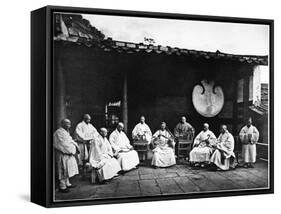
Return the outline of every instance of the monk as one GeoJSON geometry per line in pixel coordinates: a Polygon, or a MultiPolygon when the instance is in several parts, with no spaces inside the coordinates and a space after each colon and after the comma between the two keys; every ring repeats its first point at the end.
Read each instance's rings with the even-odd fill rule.
{"type": "Polygon", "coordinates": [[[256,161],[256,143],[258,142],[259,138],[259,133],[258,129],[254,126],[252,124],[252,117],[248,118],[247,125],[242,128],[239,134],[239,137],[242,144],[242,156],[244,163],[244,167],[247,168],[251,168],[255,167],[253,165],[256,161]]]}
{"type": "Polygon", "coordinates": [[[77,124],[74,134],[76,140],[79,146],[81,152],[78,156],[78,163],[85,171],[85,165],[88,161],[89,157],[89,150],[91,141],[97,137],[98,135],[98,133],[95,127],[90,123],[91,121],[91,117],[89,114],[85,114],[83,117],[83,121],[77,124]]]}
{"type": "Polygon", "coordinates": [[[132,145],[130,145],[130,142],[126,135],[123,131],[125,125],[121,122],[119,122],[116,129],[112,132],[109,138],[110,143],[113,149],[114,155],[116,156],[117,160],[120,165],[123,172],[125,172],[133,169],[138,167],[139,162],[138,153],[134,150],[132,145]]]}
{"type": "Polygon", "coordinates": [[[160,129],[154,133],[152,141],[153,143],[154,148],[153,150],[152,166],[157,167],[169,167],[176,164],[176,160],[174,152],[174,148],[175,144],[174,139],[172,135],[166,128],[166,123],[162,121],[160,129]]]}
{"type": "MultiPolygon", "coordinates": [[[[195,134],[195,130],[194,129],[190,123],[186,122],[186,117],[182,115],[181,120],[176,126],[174,130],[175,141],[177,145],[176,148],[177,149],[180,142],[190,142],[190,144],[189,144],[191,147],[191,141],[192,143],[195,134]]],[[[182,156],[188,160],[189,153],[189,149],[184,152],[182,150],[180,155],[179,151],[176,153],[180,156],[182,156]]]]}
{"type": "Polygon", "coordinates": [[[235,154],[234,153],[234,139],[231,133],[227,130],[227,126],[226,125],[222,125],[220,131],[221,132],[217,140],[217,144],[214,145],[215,150],[210,159],[210,162],[214,164],[215,169],[222,170],[229,170],[230,168],[234,169],[235,154]]]}
{"type": "Polygon", "coordinates": [[[106,128],[100,128],[100,133],[90,146],[89,161],[90,165],[94,168],[96,169],[98,179],[100,183],[104,183],[109,180],[118,175],[118,172],[122,170],[117,160],[114,158],[112,148],[107,138],[107,134],[108,132],[106,128]]]}
{"type": "Polygon", "coordinates": [[[58,175],[59,183],[59,188],[60,192],[65,193],[70,192],[69,188],[74,188],[75,186],[71,184],[69,179],[75,175],[79,174],[77,163],[75,156],[79,152],[79,148],[75,141],[72,138],[69,133],[69,130],[71,126],[71,122],[69,119],[65,119],[61,121],[61,127],[55,131],[55,132],[53,136],[53,144],[55,151],[56,163],[58,175]]]}
{"type": "Polygon", "coordinates": [[[216,141],[216,137],[213,132],[209,130],[209,124],[205,123],[203,125],[203,130],[198,134],[194,140],[193,147],[193,148],[189,155],[190,155],[190,159],[191,165],[195,166],[196,167],[201,167],[203,168],[209,163],[211,155],[213,151],[212,145],[214,145],[216,141]]]}
{"type": "Polygon", "coordinates": [[[187,139],[189,137],[193,138],[193,137],[195,133],[195,131],[191,124],[190,125],[187,121],[186,123],[186,118],[187,117],[183,116],[182,115],[180,123],[178,123],[174,130],[174,134],[176,138],[185,139],[187,139]]]}
{"type": "Polygon", "coordinates": [[[140,122],[135,126],[132,132],[132,138],[135,140],[143,140],[147,142],[148,143],[150,143],[152,137],[152,133],[149,127],[145,122],[145,117],[143,116],[140,117],[140,122]]]}
{"type": "MultiPolygon", "coordinates": [[[[140,117],[140,122],[135,126],[132,132],[132,137],[134,142],[134,146],[141,145],[143,146],[144,145],[150,144],[152,136],[152,135],[151,131],[149,127],[145,122],[145,117],[143,116],[140,117]]],[[[144,160],[147,155],[146,153],[142,152],[143,153],[139,153],[140,159],[143,160],[144,160]]]]}

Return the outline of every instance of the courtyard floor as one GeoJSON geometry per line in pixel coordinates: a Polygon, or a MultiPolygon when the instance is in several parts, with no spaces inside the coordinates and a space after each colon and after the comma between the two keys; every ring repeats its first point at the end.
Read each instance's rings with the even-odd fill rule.
{"type": "Polygon", "coordinates": [[[71,179],[72,184],[77,185],[68,193],[55,192],[55,200],[89,199],[102,198],[126,197],[137,196],[149,196],[185,193],[186,194],[201,192],[211,191],[234,190],[243,189],[264,188],[268,187],[268,163],[264,161],[260,161],[255,164],[255,168],[247,169],[239,167],[231,171],[209,171],[206,169],[201,169],[197,170],[184,163],[178,164],[169,168],[165,168],[155,169],[145,165],[141,166],[137,169],[133,170],[113,179],[109,183],[101,185],[97,184],[90,184],[89,178],[83,178],[79,175],[71,179]]]}

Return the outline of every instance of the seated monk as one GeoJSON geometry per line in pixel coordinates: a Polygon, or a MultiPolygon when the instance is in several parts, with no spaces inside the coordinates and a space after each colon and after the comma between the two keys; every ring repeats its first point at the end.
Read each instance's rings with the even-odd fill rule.
{"type": "Polygon", "coordinates": [[[138,154],[137,153],[130,144],[130,142],[126,135],[123,131],[124,127],[123,123],[119,122],[116,129],[111,134],[109,138],[109,140],[114,152],[114,154],[117,158],[117,160],[119,163],[121,167],[122,171],[128,171],[138,166],[139,162],[138,154]]]}
{"type": "Polygon", "coordinates": [[[231,133],[227,130],[227,126],[222,124],[221,129],[221,133],[218,138],[217,143],[218,144],[214,145],[215,150],[212,156],[211,157],[210,162],[214,164],[217,169],[224,170],[229,170],[230,168],[234,168],[234,165],[235,155],[233,151],[234,149],[234,139],[231,133]]]}
{"type": "Polygon", "coordinates": [[[118,175],[118,172],[122,170],[117,160],[113,157],[113,153],[112,148],[107,138],[107,129],[101,127],[100,132],[101,133],[97,137],[91,144],[89,156],[89,162],[91,166],[95,168],[98,176],[98,179],[100,183],[105,182],[110,179],[118,175]]]}
{"type": "Polygon", "coordinates": [[[175,142],[174,141],[172,135],[166,128],[166,123],[162,121],[160,130],[156,131],[154,135],[153,136],[152,143],[154,147],[153,152],[152,166],[157,167],[168,167],[176,164],[176,161],[174,151],[175,142]]]}
{"type": "Polygon", "coordinates": [[[212,145],[215,144],[216,138],[216,137],[213,132],[209,130],[209,126],[206,122],[203,126],[203,130],[197,135],[194,141],[193,148],[189,155],[190,155],[190,160],[191,164],[197,167],[198,166],[205,167],[205,163],[209,163],[211,155],[213,151],[212,145]]]}

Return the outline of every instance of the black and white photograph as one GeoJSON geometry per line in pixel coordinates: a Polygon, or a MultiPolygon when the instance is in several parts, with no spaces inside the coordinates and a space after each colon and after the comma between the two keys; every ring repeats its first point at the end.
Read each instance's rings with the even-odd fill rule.
{"type": "Polygon", "coordinates": [[[53,119],[52,197],[54,202],[128,198],[147,198],[155,196],[192,195],[229,192],[240,193],[261,190],[270,190],[270,149],[273,142],[270,138],[270,24],[265,24],[223,21],[208,21],[192,19],[141,16],[67,12],[53,12],[52,19],[53,119]]]}

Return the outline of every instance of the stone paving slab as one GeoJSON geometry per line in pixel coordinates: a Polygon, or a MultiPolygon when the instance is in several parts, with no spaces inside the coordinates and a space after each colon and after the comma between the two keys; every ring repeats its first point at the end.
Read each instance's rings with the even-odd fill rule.
{"type": "Polygon", "coordinates": [[[193,183],[188,177],[177,177],[173,179],[176,181],[174,182],[176,182],[183,192],[188,193],[200,192],[200,188],[193,183]]]}
{"type": "Polygon", "coordinates": [[[153,179],[154,180],[141,180],[139,181],[141,193],[142,196],[158,195],[162,195],[161,194],[160,186],[159,188],[157,181],[153,179]]]}
{"type": "Polygon", "coordinates": [[[162,194],[170,194],[174,193],[175,194],[179,193],[183,193],[183,191],[177,184],[173,178],[163,178],[165,179],[160,178],[162,179],[157,179],[156,181],[159,187],[160,187],[161,193],[162,194]]]}
{"type": "Polygon", "coordinates": [[[228,190],[238,190],[258,188],[266,188],[268,185],[268,168],[266,162],[260,162],[255,164],[255,168],[251,169],[238,168],[232,171],[217,171],[215,172],[204,169],[195,170],[195,169],[186,164],[178,165],[168,168],[161,168],[155,169],[148,166],[141,166],[137,169],[126,173],[126,174],[113,179],[106,184],[101,185],[97,184],[90,184],[89,177],[83,179],[78,175],[71,179],[72,184],[76,185],[76,188],[71,189],[71,193],[61,193],[57,191],[55,192],[56,200],[89,199],[123,197],[148,196],[174,194],[179,194],[184,193],[188,194],[213,191],[228,190]]]}

